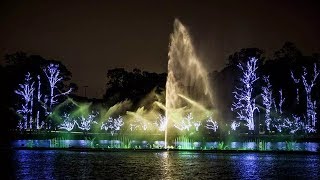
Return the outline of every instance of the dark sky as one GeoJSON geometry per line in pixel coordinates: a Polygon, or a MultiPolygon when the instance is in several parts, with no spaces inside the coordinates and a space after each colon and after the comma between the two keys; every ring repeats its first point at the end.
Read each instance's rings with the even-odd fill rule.
{"type": "Polygon", "coordinates": [[[53,1],[12,1],[2,1],[0,3],[0,56],[20,50],[30,53],[40,55],[46,58],[52,58],[62,61],[73,74],[72,80],[80,86],[79,93],[83,95],[83,86],[88,85],[87,93],[91,97],[101,97],[104,91],[107,69],[118,67],[124,67],[130,69],[136,67],[143,70],[158,72],[166,72],[169,37],[172,30],[174,18],[178,18],[187,26],[191,33],[198,54],[207,65],[210,70],[218,70],[224,67],[227,56],[239,49],[247,47],[259,47],[270,53],[274,50],[280,48],[286,40],[293,42],[305,53],[320,52],[320,2],[304,0],[298,1],[257,0],[253,1],[240,0],[206,1],[113,1],[62,1],[57,0],[53,1]]]}

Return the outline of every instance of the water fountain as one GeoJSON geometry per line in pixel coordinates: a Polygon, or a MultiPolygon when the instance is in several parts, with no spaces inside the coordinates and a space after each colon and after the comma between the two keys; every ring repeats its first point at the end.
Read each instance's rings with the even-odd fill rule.
{"type": "Polygon", "coordinates": [[[167,146],[169,129],[175,123],[180,120],[188,113],[192,112],[197,119],[202,120],[206,118],[210,113],[209,109],[213,109],[213,98],[212,93],[208,79],[208,73],[197,56],[189,34],[185,26],[177,19],[174,22],[174,29],[170,39],[168,69],[168,75],[166,85],[166,108],[167,126],[165,132],[165,146],[167,146]]]}

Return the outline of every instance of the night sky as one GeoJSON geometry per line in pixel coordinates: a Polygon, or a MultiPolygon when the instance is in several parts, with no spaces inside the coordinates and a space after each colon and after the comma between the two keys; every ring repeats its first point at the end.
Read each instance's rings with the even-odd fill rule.
{"type": "Polygon", "coordinates": [[[106,81],[106,73],[109,68],[124,67],[130,70],[136,67],[143,70],[158,72],[166,72],[169,36],[172,31],[174,18],[178,18],[187,26],[190,31],[198,54],[207,65],[210,71],[219,70],[224,67],[228,56],[241,48],[256,47],[266,50],[267,54],[271,54],[275,50],[281,48],[285,41],[290,41],[294,43],[305,53],[320,52],[320,3],[316,1],[258,1],[196,1],[120,1],[62,1],[0,1],[0,56],[18,51],[24,51],[28,53],[40,55],[48,59],[52,58],[62,61],[73,74],[72,81],[79,85],[79,94],[83,96],[83,86],[88,85],[87,94],[91,97],[102,97],[106,81]]]}

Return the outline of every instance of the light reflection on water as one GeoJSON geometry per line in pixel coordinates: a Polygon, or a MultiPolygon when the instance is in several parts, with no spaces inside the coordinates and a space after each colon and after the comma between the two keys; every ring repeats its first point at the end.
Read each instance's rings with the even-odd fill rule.
{"type": "Polygon", "coordinates": [[[92,178],[115,179],[131,178],[136,179],[216,179],[247,179],[286,178],[290,177],[312,179],[319,179],[320,175],[320,155],[286,154],[262,153],[208,153],[190,152],[186,151],[182,152],[165,151],[161,152],[147,151],[142,152],[138,151],[110,152],[85,152],[54,150],[17,150],[12,153],[11,159],[14,163],[14,173],[17,179],[88,179],[92,178]]]}
{"type": "MultiPolygon", "coordinates": [[[[223,148],[237,150],[260,150],[275,151],[284,150],[305,151],[316,152],[320,151],[320,143],[314,142],[263,142],[232,142],[226,143],[222,142],[194,142],[192,148],[190,142],[189,145],[191,146],[187,146],[188,143],[183,142],[186,149],[190,148],[201,149],[216,149],[223,148]],[[220,148],[219,145],[223,145],[220,148]]],[[[17,140],[12,142],[11,146],[16,148],[25,147],[34,147],[47,148],[51,147],[62,148],[72,147],[77,148],[90,148],[92,144],[89,140],[55,140],[54,142],[50,140],[17,140]]],[[[152,142],[142,141],[135,141],[131,141],[132,145],[131,147],[150,148],[150,144],[155,144],[157,148],[164,146],[164,141],[156,141],[152,142]]],[[[120,148],[121,140],[100,140],[93,145],[98,145],[99,147],[104,148],[113,147],[120,148]]],[[[176,143],[181,146],[181,141],[176,143]]]]}

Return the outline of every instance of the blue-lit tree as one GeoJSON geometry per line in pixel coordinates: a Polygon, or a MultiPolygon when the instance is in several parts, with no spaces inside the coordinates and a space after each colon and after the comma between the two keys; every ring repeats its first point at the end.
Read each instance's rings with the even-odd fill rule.
{"type": "Polygon", "coordinates": [[[73,130],[75,126],[76,122],[76,121],[73,117],[72,118],[70,114],[66,113],[61,117],[63,118],[63,122],[59,125],[59,128],[62,129],[69,131],[73,130]]]}
{"type": "Polygon", "coordinates": [[[19,84],[19,89],[15,90],[15,93],[21,96],[22,100],[24,101],[20,109],[17,110],[17,111],[22,117],[23,121],[22,123],[21,118],[18,123],[18,129],[22,130],[24,129],[25,130],[29,128],[32,129],[33,119],[32,113],[33,111],[33,98],[34,98],[33,94],[35,89],[34,86],[34,82],[29,72],[25,75],[25,80],[24,84],[19,84]],[[28,124],[29,122],[29,126],[28,128],[28,124]]]}
{"type": "Polygon", "coordinates": [[[269,76],[264,76],[263,79],[266,84],[266,86],[263,86],[262,89],[262,95],[261,93],[263,100],[263,104],[265,107],[265,123],[267,131],[270,131],[270,125],[272,118],[271,120],[270,114],[272,103],[272,87],[269,80],[269,76]]]}
{"type": "Polygon", "coordinates": [[[254,113],[256,110],[259,111],[257,107],[256,108],[255,99],[251,96],[253,96],[253,87],[254,83],[258,80],[258,78],[256,74],[257,67],[257,63],[258,59],[254,58],[250,58],[245,65],[240,63],[239,62],[238,66],[242,72],[242,76],[240,79],[241,85],[240,87],[236,87],[236,91],[233,92],[235,100],[232,104],[232,106],[231,110],[236,112],[237,113],[237,117],[239,120],[246,121],[246,125],[249,129],[249,131],[253,131],[255,127],[254,120],[254,113]]]}
{"type": "MultiPolygon", "coordinates": [[[[301,79],[295,78],[295,77],[292,71],[291,72],[291,77],[293,80],[295,84],[299,84],[300,80],[301,79]]],[[[299,89],[297,86],[296,91],[296,99],[298,105],[300,100],[299,93],[299,89]]]]}
{"type": "Polygon", "coordinates": [[[240,122],[233,121],[231,124],[231,128],[234,132],[239,126],[240,128],[240,122]]]}
{"type": "MultiPolygon", "coordinates": [[[[41,93],[41,79],[39,74],[37,77],[38,81],[37,96],[36,95],[37,99],[37,103],[38,105],[40,104],[44,104],[41,101],[42,94],[41,93]]],[[[44,121],[41,121],[40,123],[40,108],[39,108],[41,106],[36,106],[39,107],[37,108],[36,121],[36,129],[38,129],[38,130],[43,128],[44,124],[45,124],[44,121]]],[[[42,108],[44,106],[42,105],[41,105],[42,108]]]]}
{"type": "Polygon", "coordinates": [[[77,120],[76,123],[79,129],[83,130],[84,132],[88,132],[91,128],[92,124],[97,124],[97,121],[96,123],[95,119],[98,114],[97,112],[92,112],[92,113],[86,116],[82,115],[78,118],[80,122],[79,124],[77,120]]]}
{"type": "MultiPolygon", "coordinates": [[[[70,89],[62,93],[58,88],[58,84],[62,82],[64,78],[62,77],[60,73],[59,64],[55,64],[51,63],[44,68],[43,67],[43,71],[45,74],[49,83],[50,89],[50,94],[44,96],[44,103],[42,103],[42,107],[43,107],[45,111],[45,115],[47,116],[51,114],[53,109],[53,106],[57,103],[57,99],[56,98],[60,96],[67,95],[72,92],[72,88],[68,88],[70,89]]],[[[46,123],[46,127],[47,129],[51,129],[51,119],[48,120],[50,121],[46,123]]],[[[81,121],[84,122],[86,121],[81,121]]]]}
{"type": "MultiPolygon", "coordinates": [[[[63,80],[63,78],[60,74],[59,65],[57,64],[53,64],[51,63],[43,69],[44,72],[49,82],[50,88],[50,93],[48,101],[48,105],[50,109],[51,110],[52,110],[54,104],[58,103],[56,99],[58,96],[67,95],[72,92],[72,88],[68,88],[70,89],[64,92],[57,92],[57,84],[63,80]]],[[[48,112],[49,114],[50,112],[50,111],[48,112]]]]}
{"type": "MultiPolygon", "coordinates": [[[[305,123],[302,123],[301,117],[299,117],[299,125],[303,124],[303,128],[307,133],[316,132],[316,125],[317,121],[316,110],[317,109],[315,100],[312,100],[311,93],[312,95],[312,90],[314,86],[319,75],[319,69],[318,69],[316,64],[314,64],[313,70],[313,74],[310,80],[307,80],[308,73],[306,68],[304,66],[303,68],[303,72],[301,76],[302,83],[304,87],[306,94],[306,110],[305,123]]],[[[291,77],[297,85],[300,81],[300,79],[295,78],[292,71],[291,72],[291,77]]],[[[299,103],[299,99],[298,88],[297,89],[297,103],[299,103]]],[[[298,118],[293,118],[296,119],[298,118]]]]}
{"type": "Polygon", "coordinates": [[[305,67],[303,67],[302,81],[305,88],[306,94],[307,105],[306,121],[307,119],[306,126],[308,132],[316,132],[316,124],[317,120],[316,113],[316,101],[313,101],[311,97],[312,88],[313,88],[315,84],[319,74],[319,70],[317,68],[316,64],[314,64],[314,71],[313,78],[308,82],[306,77],[307,75],[307,71],[305,67]]]}
{"type": "Polygon", "coordinates": [[[298,131],[303,129],[304,125],[300,116],[293,115],[292,117],[293,119],[294,120],[289,123],[290,131],[291,134],[295,134],[298,131]]]}
{"type": "Polygon", "coordinates": [[[275,112],[279,113],[278,114],[273,120],[274,121],[273,126],[274,127],[276,128],[278,132],[282,132],[284,127],[287,127],[287,125],[285,125],[288,121],[288,119],[283,117],[283,114],[282,107],[285,100],[285,98],[283,96],[282,89],[280,89],[279,92],[279,102],[278,107],[276,102],[274,98],[273,101],[275,112]]]}
{"type": "Polygon", "coordinates": [[[283,104],[285,100],[284,96],[283,98],[283,93],[281,88],[279,91],[280,98],[279,99],[279,113],[282,114],[283,113],[282,108],[283,104]]]}

